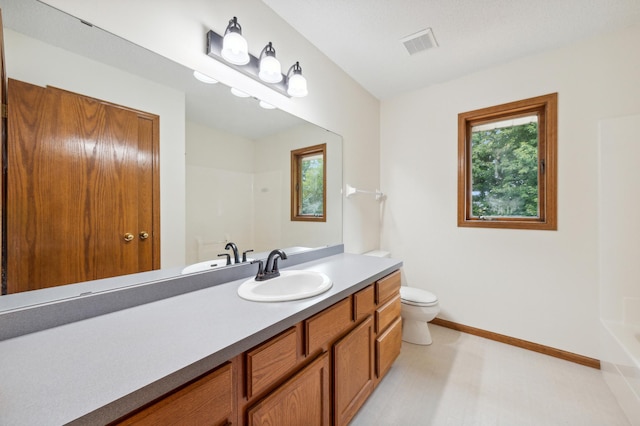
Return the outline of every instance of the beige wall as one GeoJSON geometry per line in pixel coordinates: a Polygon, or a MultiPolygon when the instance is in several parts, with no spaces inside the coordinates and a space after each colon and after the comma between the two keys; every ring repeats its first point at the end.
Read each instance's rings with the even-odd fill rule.
{"type": "Polygon", "coordinates": [[[599,296],[598,291],[598,123],[600,119],[638,113],[640,109],[640,50],[640,27],[627,30],[485,70],[453,81],[419,90],[381,103],[381,187],[389,195],[383,215],[382,246],[404,260],[405,277],[408,284],[433,291],[440,299],[442,318],[592,357],[599,358],[598,343],[599,296]],[[505,230],[458,228],[456,219],[457,157],[457,113],[554,92],[559,93],[559,126],[558,231],[505,230]]]}

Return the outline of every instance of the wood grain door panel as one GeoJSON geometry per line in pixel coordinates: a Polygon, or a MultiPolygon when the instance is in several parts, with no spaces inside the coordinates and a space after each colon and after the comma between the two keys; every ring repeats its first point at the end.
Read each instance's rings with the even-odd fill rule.
{"type": "Polygon", "coordinates": [[[7,282],[9,292],[29,290],[150,270],[154,265],[153,238],[142,241],[138,235],[143,225],[153,237],[154,229],[154,172],[153,167],[155,128],[152,117],[142,119],[135,111],[55,88],[44,88],[9,79],[9,122],[7,199],[7,282]],[[129,243],[123,239],[127,232],[135,236],[129,243]]]}

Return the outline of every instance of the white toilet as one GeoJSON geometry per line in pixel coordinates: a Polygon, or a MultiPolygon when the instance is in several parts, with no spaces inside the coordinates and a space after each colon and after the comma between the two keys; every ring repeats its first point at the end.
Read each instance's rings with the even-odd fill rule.
{"type": "Polygon", "coordinates": [[[432,293],[421,289],[405,286],[400,287],[401,305],[401,314],[403,321],[402,340],[406,342],[421,345],[430,345],[432,342],[431,334],[427,322],[433,320],[439,312],[438,298],[432,293]]]}
{"type": "MultiPolygon", "coordinates": [[[[432,342],[431,334],[427,322],[433,320],[440,311],[437,297],[432,293],[418,288],[403,286],[400,288],[401,306],[401,314],[403,321],[402,340],[406,342],[421,345],[430,345],[432,342]]],[[[390,252],[377,250],[365,253],[365,255],[380,257],[390,257],[390,252]]]]}

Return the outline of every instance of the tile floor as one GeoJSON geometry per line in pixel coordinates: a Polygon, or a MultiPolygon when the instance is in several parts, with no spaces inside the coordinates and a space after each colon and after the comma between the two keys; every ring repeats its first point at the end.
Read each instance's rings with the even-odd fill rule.
{"type": "Polygon", "coordinates": [[[402,352],[386,377],[353,420],[351,426],[494,425],[517,426],[559,425],[574,426],[613,426],[630,424],[598,370],[530,351],[430,324],[434,343],[430,346],[421,346],[403,343],[402,352]]]}

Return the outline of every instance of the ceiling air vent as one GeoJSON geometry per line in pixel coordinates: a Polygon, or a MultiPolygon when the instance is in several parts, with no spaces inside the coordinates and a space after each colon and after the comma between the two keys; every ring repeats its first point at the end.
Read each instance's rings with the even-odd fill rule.
{"type": "Polygon", "coordinates": [[[436,41],[431,28],[427,28],[411,35],[404,37],[401,41],[407,50],[410,55],[413,55],[431,48],[435,48],[439,46],[436,41]]]}

